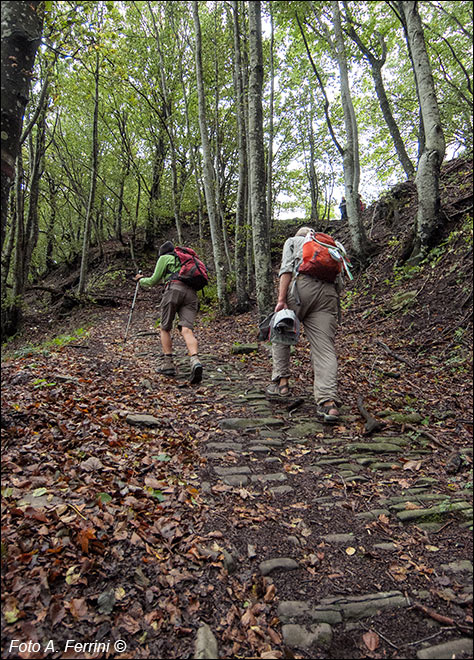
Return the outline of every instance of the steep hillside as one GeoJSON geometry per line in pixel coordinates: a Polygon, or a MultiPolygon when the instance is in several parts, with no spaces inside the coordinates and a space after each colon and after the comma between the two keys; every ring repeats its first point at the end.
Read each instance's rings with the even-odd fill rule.
{"type": "MultiPolygon", "coordinates": [[[[422,363],[433,369],[421,390],[429,391],[439,379],[452,379],[452,385],[437,403],[438,412],[450,408],[455,410],[462,395],[470,393],[472,336],[472,162],[465,160],[457,160],[446,164],[443,169],[441,201],[445,223],[440,243],[423,263],[412,267],[406,261],[417,210],[416,191],[412,183],[399,184],[365,211],[365,224],[370,238],[377,244],[380,251],[366,271],[358,275],[348,288],[343,305],[345,309],[343,333],[359,355],[358,347],[365,337],[370,337],[371,346],[366,347],[367,369],[374,377],[378,370],[377,360],[384,354],[388,358],[390,350],[399,356],[391,358],[392,367],[410,364],[413,374],[417,373],[422,363]]],[[[348,244],[347,232],[339,231],[340,238],[348,244]]],[[[424,398],[414,394],[421,406],[424,398]]]]}

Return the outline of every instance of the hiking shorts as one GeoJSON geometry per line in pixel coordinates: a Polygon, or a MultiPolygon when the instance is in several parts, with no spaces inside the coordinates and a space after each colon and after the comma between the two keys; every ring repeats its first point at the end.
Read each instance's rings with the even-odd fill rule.
{"type": "Polygon", "coordinates": [[[192,330],[193,328],[199,305],[197,293],[191,288],[185,284],[180,282],[173,282],[167,286],[161,301],[161,328],[166,331],[171,331],[175,317],[178,316],[178,328],[186,327],[192,330]]]}

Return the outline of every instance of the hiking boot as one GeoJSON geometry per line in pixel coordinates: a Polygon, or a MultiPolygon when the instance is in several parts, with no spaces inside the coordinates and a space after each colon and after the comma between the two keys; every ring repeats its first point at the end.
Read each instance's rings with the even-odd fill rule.
{"type": "Polygon", "coordinates": [[[189,378],[191,384],[197,384],[201,382],[202,378],[203,371],[203,367],[199,360],[198,355],[194,355],[190,357],[191,363],[191,369],[190,380],[189,378]]]}
{"type": "Polygon", "coordinates": [[[170,376],[176,376],[176,370],[174,364],[172,355],[163,355],[160,365],[156,370],[159,374],[170,376]]]}
{"type": "Polygon", "coordinates": [[[327,401],[322,404],[319,404],[316,411],[318,416],[322,417],[325,422],[332,423],[339,421],[339,412],[336,405],[334,401],[327,401]]]}

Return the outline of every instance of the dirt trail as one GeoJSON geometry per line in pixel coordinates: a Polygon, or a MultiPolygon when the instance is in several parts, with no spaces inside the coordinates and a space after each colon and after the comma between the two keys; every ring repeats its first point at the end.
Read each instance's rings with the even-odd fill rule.
{"type": "MultiPolygon", "coordinates": [[[[249,315],[201,322],[198,332],[204,369],[203,383],[192,387],[186,381],[188,366],[181,341],[175,343],[179,377],[169,380],[156,373],[159,342],[150,301],[144,296],[137,304],[126,345],[121,341],[130,310],[102,311],[84,336],[47,355],[25,355],[4,363],[6,450],[4,457],[6,556],[3,584],[10,614],[3,628],[3,657],[20,657],[9,651],[12,638],[53,639],[62,647],[72,633],[86,641],[125,639],[128,651],[107,657],[412,658],[472,657],[472,486],[460,477],[473,460],[467,441],[447,411],[436,427],[436,438],[425,428],[423,415],[412,413],[408,420],[386,410],[381,432],[364,436],[364,422],[357,408],[354,374],[361,374],[352,334],[339,337],[342,389],[346,397],[339,425],[323,425],[315,418],[304,338],[295,352],[294,398],[280,405],[267,401],[263,392],[271,371],[268,345],[241,346],[238,340],[255,337],[255,320],[249,315]],[[462,449],[457,470],[449,473],[450,439],[455,429],[462,449]]],[[[373,414],[382,410],[391,396],[386,386],[370,404],[373,414]]],[[[107,655],[71,655],[69,651],[55,657],[103,657],[107,655]]]]}

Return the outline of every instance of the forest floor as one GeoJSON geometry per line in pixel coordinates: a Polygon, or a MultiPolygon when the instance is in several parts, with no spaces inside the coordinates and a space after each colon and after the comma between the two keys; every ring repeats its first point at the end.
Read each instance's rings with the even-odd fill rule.
{"type": "Polygon", "coordinates": [[[472,229],[466,219],[466,200],[460,181],[473,181],[465,167],[452,185],[445,183],[445,206],[451,208],[443,242],[427,263],[415,268],[394,265],[403,242],[390,223],[372,225],[377,209],[368,209],[366,221],[373,240],[386,245],[365,274],[356,277],[344,299],[343,321],[337,336],[342,417],[338,425],[322,425],[315,416],[307,340],[303,336],[293,354],[292,398],[279,404],[267,400],[264,393],[272,370],[268,343],[256,344],[257,320],[255,312],[224,318],[203,304],[197,329],[204,370],[203,383],[190,386],[184,344],[175,332],[178,377],[170,379],[156,373],[160,348],[156,318],[160,291],[139,292],[127,341],[123,342],[135,286],[131,277],[113,287],[121,308],[78,307],[60,321],[37,307],[26,320],[25,333],[7,344],[2,363],[2,658],[472,658],[472,229]],[[368,432],[361,405],[380,423],[368,432]]]}

